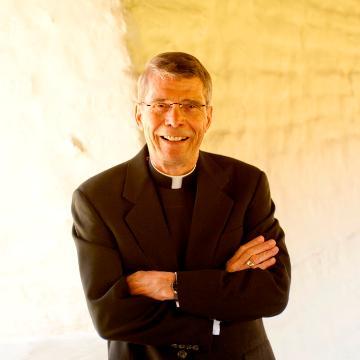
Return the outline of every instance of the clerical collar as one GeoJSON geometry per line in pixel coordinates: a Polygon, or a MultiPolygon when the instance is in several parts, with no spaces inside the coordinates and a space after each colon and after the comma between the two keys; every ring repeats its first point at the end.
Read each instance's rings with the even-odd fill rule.
{"type": "Polygon", "coordinates": [[[195,177],[195,173],[196,165],[194,167],[191,171],[183,175],[177,176],[172,176],[164,173],[155,168],[155,167],[149,159],[149,167],[152,175],[154,179],[157,184],[163,187],[174,189],[179,189],[192,183],[195,177]]]}

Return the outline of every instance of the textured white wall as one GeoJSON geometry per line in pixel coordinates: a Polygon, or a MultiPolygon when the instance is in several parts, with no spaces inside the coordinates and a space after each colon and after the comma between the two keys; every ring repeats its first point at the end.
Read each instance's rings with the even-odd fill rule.
{"type": "Polygon", "coordinates": [[[122,22],[120,5],[116,2],[95,0],[90,1],[54,0],[2,0],[0,14],[0,155],[1,163],[0,240],[1,244],[0,281],[1,294],[0,299],[0,358],[5,359],[99,359],[105,357],[106,345],[96,337],[86,308],[78,273],[75,247],[70,235],[71,225],[70,205],[72,192],[77,185],[91,175],[126,159],[138,150],[138,141],[133,119],[131,64],[122,40],[126,25],[122,22]]]}
{"type": "Polygon", "coordinates": [[[360,189],[360,3],[355,0],[305,0],[296,2],[289,0],[200,1],[126,0],[122,2],[107,0],[33,0],[2,0],[0,15],[0,146],[1,175],[0,228],[0,284],[1,292],[0,352],[5,359],[105,359],[106,345],[96,337],[87,313],[78,275],[75,250],[69,231],[71,224],[69,208],[71,192],[83,179],[132,155],[139,147],[132,119],[132,72],[138,73],[148,58],[159,52],[171,50],[187,51],[199,57],[212,73],[214,81],[214,123],[204,144],[205,149],[233,156],[260,166],[268,173],[280,220],[286,231],[293,264],[293,285],[289,306],[281,316],[266,321],[268,332],[278,359],[357,359],[360,334],[360,284],[357,260],[360,248],[359,204],[360,189]]]}
{"type": "Polygon", "coordinates": [[[290,304],[281,316],[265,321],[278,359],[358,359],[360,334],[360,278],[357,264],[360,250],[360,60],[360,2],[352,0],[283,0],[205,1],[125,0],[128,46],[137,72],[147,59],[158,52],[173,50],[186,51],[194,54],[202,60],[213,75],[214,83],[214,121],[203,148],[239,158],[259,166],[267,172],[278,210],[277,214],[286,231],[288,247],[292,256],[293,280],[290,304]]]}

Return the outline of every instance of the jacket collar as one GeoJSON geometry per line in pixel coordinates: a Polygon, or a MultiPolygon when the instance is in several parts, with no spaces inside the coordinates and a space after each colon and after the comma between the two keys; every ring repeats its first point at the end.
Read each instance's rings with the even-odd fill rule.
{"type": "Polygon", "coordinates": [[[204,152],[200,152],[198,163],[198,176],[196,197],[194,207],[191,227],[186,254],[185,267],[192,270],[209,268],[212,264],[217,248],[219,245],[219,241],[231,212],[234,202],[226,193],[226,187],[229,181],[229,175],[218,164],[209,153],[204,152]]]}

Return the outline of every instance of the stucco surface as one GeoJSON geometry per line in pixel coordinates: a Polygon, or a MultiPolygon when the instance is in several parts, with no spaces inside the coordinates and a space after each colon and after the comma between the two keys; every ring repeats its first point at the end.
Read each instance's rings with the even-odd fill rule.
{"type": "Polygon", "coordinates": [[[71,1],[44,0],[32,1],[1,1],[0,20],[0,157],[1,164],[0,239],[1,248],[0,275],[0,313],[0,358],[5,359],[71,359],[101,359],[106,352],[106,343],[97,339],[87,311],[78,273],[76,251],[71,235],[71,216],[70,211],[71,195],[76,186],[91,175],[126,159],[136,152],[138,147],[138,136],[132,120],[133,109],[131,63],[122,39],[126,28],[119,16],[120,4],[116,2],[95,0],[71,1]]]}
{"type": "Polygon", "coordinates": [[[246,1],[176,1],[169,4],[164,1],[130,1],[124,1],[129,31],[126,36],[130,53],[135,69],[139,71],[146,59],[159,52],[171,50],[190,52],[199,57],[214,76],[214,121],[204,143],[204,149],[236,157],[261,167],[269,176],[273,196],[277,205],[277,214],[286,231],[288,244],[293,264],[293,282],[289,306],[281,316],[265,321],[278,359],[354,359],[358,357],[357,346],[360,335],[360,312],[358,304],[360,288],[357,260],[360,248],[359,202],[360,198],[360,54],[360,4],[356,1],[327,1],[323,0],[285,1],[252,0],[246,1]]]}
{"type": "Polygon", "coordinates": [[[266,320],[267,329],[278,359],[357,359],[360,334],[360,283],[357,263],[360,247],[359,203],[360,190],[360,3],[355,0],[301,0],[188,1],[138,0],[44,1],[4,0],[0,14],[0,113],[0,154],[2,173],[0,236],[2,259],[0,263],[1,308],[0,345],[10,359],[40,359],[39,353],[68,358],[78,349],[77,359],[99,359],[104,357],[105,342],[97,340],[87,313],[77,273],[75,250],[70,235],[71,219],[69,209],[71,192],[83,179],[134,154],[141,144],[132,121],[134,79],[149,58],[159,52],[175,50],[190,52],[200,59],[212,74],[214,85],[214,121],[204,143],[204,149],[235,157],[259,166],[268,174],[278,217],[286,231],[293,267],[293,282],[289,306],[281,316],[266,320]]]}

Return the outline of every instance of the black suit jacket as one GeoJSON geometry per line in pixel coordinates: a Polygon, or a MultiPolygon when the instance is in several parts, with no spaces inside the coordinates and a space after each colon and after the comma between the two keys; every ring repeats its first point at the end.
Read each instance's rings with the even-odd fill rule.
{"type": "Polygon", "coordinates": [[[157,192],[149,173],[147,148],[145,146],[136,157],[89,179],[74,192],[72,207],[74,221],[73,234],[77,248],[81,278],[90,314],[100,336],[109,340],[109,359],[164,359],[176,357],[176,352],[169,351],[171,344],[187,344],[198,345],[203,358],[236,359],[272,359],[273,355],[264,330],[261,318],[276,315],[283,311],[287,304],[290,281],[290,263],[284,240],[284,234],[274,216],[275,207],[271,199],[267,179],[264,173],[252,166],[231,158],[200,151],[197,167],[198,174],[196,196],[184,267],[179,270],[175,249],[171,241],[157,192]],[[125,276],[139,270],[178,271],[178,291],[180,308],[176,308],[173,301],[158,301],[142,296],[129,296],[125,276]],[[226,262],[240,246],[258,235],[276,239],[280,249],[276,264],[265,271],[257,269],[228,273],[224,270],[226,262]],[[213,319],[221,320],[221,332],[219,336],[212,336],[213,319]]]}

